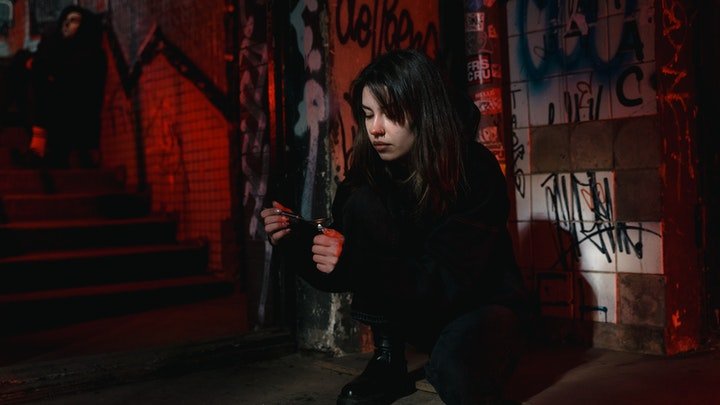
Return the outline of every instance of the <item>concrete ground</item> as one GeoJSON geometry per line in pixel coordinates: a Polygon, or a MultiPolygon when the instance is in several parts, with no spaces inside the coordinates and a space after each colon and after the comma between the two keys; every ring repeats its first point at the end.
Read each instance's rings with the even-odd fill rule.
{"type": "MultiPolygon", "coordinates": [[[[541,347],[529,349],[508,387],[507,397],[529,405],[599,404],[705,405],[720,404],[720,352],[715,345],[698,352],[669,357],[654,356],[572,346],[541,347]]],[[[332,358],[306,353],[295,353],[276,359],[246,363],[117,386],[35,402],[43,405],[129,404],[334,404],[337,393],[346,382],[362,370],[369,354],[361,354],[332,358]]],[[[422,380],[417,383],[418,391],[395,404],[443,404],[426,381],[422,380]]],[[[409,360],[411,367],[418,367],[425,360],[419,356],[412,356],[409,360]]]]}

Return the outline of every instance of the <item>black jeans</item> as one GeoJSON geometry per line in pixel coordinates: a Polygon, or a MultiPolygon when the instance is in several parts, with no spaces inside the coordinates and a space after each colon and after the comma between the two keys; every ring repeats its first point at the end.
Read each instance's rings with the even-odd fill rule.
{"type": "Polygon", "coordinates": [[[448,405],[493,403],[501,398],[503,389],[515,368],[524,344],[524,340],[518,319],[514,312],[505,307],[497,305],[488,305],[461,316],[450,323],[443,329],[431,352],[429,361],[425,368],[427,380],[436,390],[442,400],[448,405]]]}

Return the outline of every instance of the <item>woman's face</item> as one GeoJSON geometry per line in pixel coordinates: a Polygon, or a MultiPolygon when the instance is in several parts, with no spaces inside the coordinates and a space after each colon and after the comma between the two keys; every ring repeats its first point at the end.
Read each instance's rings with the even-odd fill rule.
{"type": "Polygon", "coordinates": [[[401,125],[387,117],[375,98],[366,86],[362,92],[362,106],[365,116],[365,125],[367,133],[374,148],[378,153],[381,159],[385,161],[393,161],[406,155],[410,152],[415,140],[415,135],[409,128],[409,124],[406,119],[405,125],[401,125]]]}
{"type": "Polygon", "coordinates": [[[82,15],[78,12],[73,11],[68,13],[63,22],[62,27],[62,34],[64,38],[70,38],[74,36],[77,32],[82,20],[82,15]]]}

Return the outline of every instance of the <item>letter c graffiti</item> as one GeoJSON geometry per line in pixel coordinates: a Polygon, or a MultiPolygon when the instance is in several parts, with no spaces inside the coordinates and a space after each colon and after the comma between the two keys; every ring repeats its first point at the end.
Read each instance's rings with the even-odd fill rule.
{"type": "Polygon", "coordinates": [[[636,106],[642,104],[642,98],[638,98],[630,99],[625,96],[624,91],[624,85],[626,80],[630,75],[634,75],[637,79],[638,84],[642,81],[644,76],[643,72],[640,67],[636,66],[631,66],[619,75],[616,85],[616,94],[619,101],[623,106],[631,107],[636,106]]]}

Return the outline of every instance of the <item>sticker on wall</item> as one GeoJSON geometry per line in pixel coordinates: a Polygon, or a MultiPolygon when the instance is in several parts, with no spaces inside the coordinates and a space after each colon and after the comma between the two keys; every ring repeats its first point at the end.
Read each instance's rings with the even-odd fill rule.
{"type": "Polygon", "coordinates": [[[473,13],[465,13],[465,32],[478,31],[485,31],[485,12],[475,12],[473,13]]]}
{"type": "Polygon", "coordinates": [[[488,26],[487,33],[489,38],[492,39],[499,39],[499,38],[495,25],[491,24],[489,25],[488,26]]]}
{"type": "Polygon", "coordinates": [[[466,32],[465,37],[465,49],[467,55],[475,55],[483,51],[490,52],[488,38],[486,33],[481,31],[472,31],[470,32],[466,32]]]}
{"type": "Polygon", "coordinates": [[[482,115],[495,114],[500,114],[502,111],[502,100],[501,89],[497,86],[492,88],[484,89],[477,92],[473,98],[482,115]]]}
{"type": "Polygon", "coordinates": [[[492,71],[491,54],[483,52],[470,57],[467,63],[467,76],[468,84],[485,84],[492,83],[493,79],[492,71]]]}

